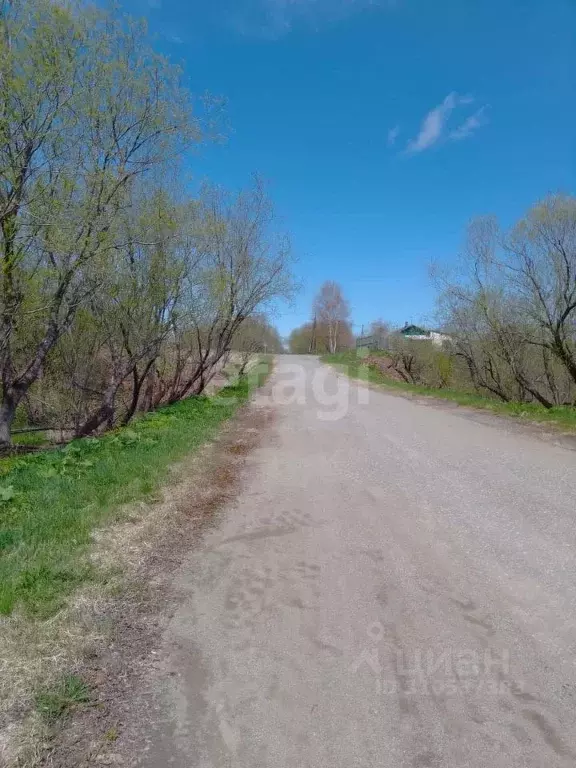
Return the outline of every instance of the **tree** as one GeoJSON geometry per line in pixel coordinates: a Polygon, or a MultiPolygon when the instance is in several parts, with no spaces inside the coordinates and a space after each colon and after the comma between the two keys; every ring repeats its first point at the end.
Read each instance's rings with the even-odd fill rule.
{"type": "Polygon", "coordinates": [[[122,423],[128,423],[137,409],[143,384],[171,330],[174,312],[182,289],[183,264],[177,258],[178,211],[165,192],[161,190],[140,203],[136,217],[131,210],[119,228],[120,241],[115,251],[111,269],[106,275],[100,290],[92,296],[89,304],[94,325],[98,328],[102,345],[101,350],[107,362],[106,370],[107,374],[97,406],[78,428],[78,435],[90,434],[107,422],[110,426],[114,422],[117,396],[127,379],[131,378],[131,394],[122,416],[122,423]]]}
{"type": "Polygon", "coordinates": [[[282,351],[282,343],[278,332],[270,323],[265,315],[260,312],[245,320],[236,333],[231,342],[231,349],[240,357],[240,366],[239,375],[243,374],[250,360],[258,353],[274,354],[282,351]]]}
{"type": "MultiPolygon", "coordinates": [[[[310,353],[313,347],[313,354],[323,354],[330,353],[330,342],[331,338],[329,326],[325,323],[311,321],[297,328],[292,331],[289,338],[289,349],[292,354],[306,354],[310,353]]],[[[348,322],[343,322],[339,324],[338,341],[338,349],[348,349],[354,347],[354,339],[351,328],[348,322]]]]}
{"type": "Polygon", "coordinates": [[[377,319],[370,324],[368,334],[376,339],[377,349],[385,349],[388,345],[388,341],[391,331],[391,324],[381,319],[377,319]]]}
{"type": "Polygon", "coordinates": [[[233,195],[213,186],[206,186],[191,211],[191,234],[184,254],[185,266],[184,284],[174,324],[176,355],[176,373],[170,385],[170,401],[175,401],[189,394],[201,391],[214,374],[221,359],[230,351],[233,340],[244,322],[255,313],[264,311],[279,300],[291,298],[295,288],[291,267],[290,244],[287,236],[276,231],[273,207],[260,180],[256,179],[248,190],[233,195]]]}
{"type": "Polygon", "coordinates": [[[480,219],[471,223],[459,272],[444,279],[441,306],[445,324],[453,339],[455,353],[465,360],[470,376],[476,387],[487,391],[503,400],[535,401],[546,407],[575,402],[576,344],[576,200],[554,196],[533,207],[510,233],[503,233],[494,219],[480,219]]]}
{"type": "Polygon", "coordinates": [[[349,305],[342,293],[341,287],[335,281],[325,281],[321,287],[314,301],[314,314],[317,319],[318,324],[324,325],[328,333],[328,350],[332,355],[339,349],[339,340],[343,325],[348,322],[350,311],[349,305]]]}
{"type": "Polygon", "coordinates": [[[513,291],[517,294],[525,315],[535,332],[529,342],[549,351],[564,365],[574,383],[576,383],[576,198],[555,194],[532,207],[525,218],[520,221],[504,242],[505,255],[504,266],[513,291]]]}
{"type": "Polygon", "coordinates": [[[314,331],[313,323],[307,323],[292,330],[288,340],[288,347],[291,354],[309,354],[311,343],[314,331]]]}
{"type": "Polygon", "coordinates": [[[0,446],[8,444],[16,408],[40,375],[60,338],[72,325],[79,308],[87,305],[114,266],[116,224],[129,203],[135,178],[167,162],[200,138],[200,123],[192,117],[188,95],[179,83],[179,72],[148,46],[143,25],[91,8],[68,6],[48,0],[18,0],[2,6],[0,18],[0,370],[2,381],[2,402],[0,406],[0,446]]]}

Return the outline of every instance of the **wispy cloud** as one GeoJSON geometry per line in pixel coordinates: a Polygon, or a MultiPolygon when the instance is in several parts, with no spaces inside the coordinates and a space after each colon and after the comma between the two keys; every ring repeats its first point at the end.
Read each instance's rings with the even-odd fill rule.
{"type": "Polygon", "coordinates": [[[452,140],[461,140],[469,137],[478,129],[487,123],[486,110],[486,106],[483,106],[470,116],[459,126],[455,129],[451,131],[448,138],[452,140]]]}
{"type": "Polygon", "coordinates": [[[453,111],[461,106],[470,104],[475,100],[470,96],[462,96],[455,92],[450,92],[442,102],[427,113],[422,122],[420,130],[417,136],[408,142],[406,150],[409,154],[416,154],[428,149],[445,139],[452,140],[459,140],[469,137],[482,125],[486,122],[485,113],[485,107],[482,107],[464,121],[460,126],[453,130],[448,130],[448,124],[453,111]]]}
{"type": "Polygon", "coordinates": [[[398,137],[400,133],[400,125],[396,125],[389,129],[387,136],[387,143],[389,147],[394,146],[398,137]]]}
{"type": "Polygon", "coordinates": [[[161,26],[159,29],[159,34],[164,40],[173,45],[183,45],[185,41],[183,37],[176,32],[174,27],[170,26],[161,26]]]}
{"type": "Polygon", "coordinates": [[[458,103],[458,97],[456,93],[452,91],[443,101],[443,102],[428,112],[422,122],[420,131],[414,139],[410,140],[407,146],[407,150],[411,153],[417,153],[426,150],[438,142],[441,138],[450,115],[458,103]]]}
{"type": "Polygon", "coordinates": [[[279,37],[289,32],[296,23],[301,22],[313,25],[345,18],[353,13],[368,9],[393,9],[403,0],[240,0],[216,0],[213,6],[220,8],[238,30],[245,34],[263,35],[269,37],[279,37]]]}

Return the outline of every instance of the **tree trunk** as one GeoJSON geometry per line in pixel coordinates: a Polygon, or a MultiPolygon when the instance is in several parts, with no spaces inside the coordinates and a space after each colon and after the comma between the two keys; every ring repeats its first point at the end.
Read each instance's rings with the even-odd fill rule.
{"type": "Polygon", "coordinates": [[[548,409],[552,408],[554,404],[547,398],[538,391],[535,387],[531,386],[523,377],[520,382],[521,386],[539,403],[544,407],[548,409]]]}
{"type": "Polygon", "coordinates": [[[17,405],[13,397],[4,395],[2,403],[0,406],[0,450],[8,448],[11,443],[11,431],[12,425],[15,415],[17,405]]]}
{"type": "Polygon", "coordinates": [[[115,383],[106,390],[103,396],[102,402],[97,411],[90,416],[78,430],[76,437],[84,437],[93,433],[98,429],[106,422],[110,425],[113,421],[115,406],[115,399],[120,383],[115,383]]]}
{"type": "Polygon", "coordinates": [[[576,363],[571,353],[567,348],[559,333],[555,333],[553,342],[551,345],[551,351],[556,354],[557,358],[563,363],[571,378],[576,384],[576,363]]]}
{"type": "Polygon", "coordinates": [[[133,371],[133,389],[131,402],[126,414],[125,415],[122,420],[122,425],[127,425],[133,417],[138,407],[141,391],[144,383],[156,359],[156,357],[148,362],[144,369],[143,373],[139,375],[137,366],[134,366],[133,371]]]}
{"type": "Polygon", "coordinates": [[[238,371],[238,377],[243,377],[245,373],[246,368],[250,359],[251,355],[248,355],[242,360],[240,368],[238,371]]]}
{"type": "Polygon", "coordinates": [[[555,405],[561,404],[561,398],[550,363],[549,353],[549,349],[545,347],[542,347],[542,358],[545,375],[549,390],[552,394],[553,400],[555,405]]]}
{"type": "Polygon", "coordinates": [[[331,321],[328,328],[329,342],[329,350],[330,354],[335,354],[337,346],[337,333],[334,325],[331,321]]]}

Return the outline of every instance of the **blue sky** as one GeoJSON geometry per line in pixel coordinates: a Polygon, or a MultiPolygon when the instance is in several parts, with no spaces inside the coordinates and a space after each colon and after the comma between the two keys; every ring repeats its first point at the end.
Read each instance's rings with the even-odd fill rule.
{"type": "Polygon", "coordinates": [[[194,174],[233,187],[244,185],[254,171],[267,179],[285,228],[291,233],[303,289],[295,304],[276,319],[282,334],[308,319],[313,295],[324,279],[339,280],[350,301],[356,330],[379,316],[395,323],[432,319],[435,292],[428,278],[429,263],[450,260],[457,255],[468,219],[492,212],[508,224],[538,198],[552,191],[576,191],[576,2],[569,0],[271,0],[127,0],[127,9],[147,16],[160,47],[184,65],[192,90],[225,96],[230,133],[226,144],[209,147],[190,162],[194,174]]]}

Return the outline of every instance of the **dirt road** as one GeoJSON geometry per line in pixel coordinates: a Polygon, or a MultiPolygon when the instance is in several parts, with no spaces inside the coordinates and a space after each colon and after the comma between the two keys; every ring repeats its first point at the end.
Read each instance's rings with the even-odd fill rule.
{"type": "Polygon", "coordinates": [[[301,768],[430,768],[543,768],[576,765],[576,451],[533,436],[504,422],[483,423],[464,411],[440,408],[373,391],[359,390],[311,358],[279,358],[273,379],[255,407],[272,409],[276,420],[249,462],[242,493],[180,570],[177,583],[183,598],[165,636],[157,691],[162,717],[147,726],[137,764],[157,768],[301,768]]]}

